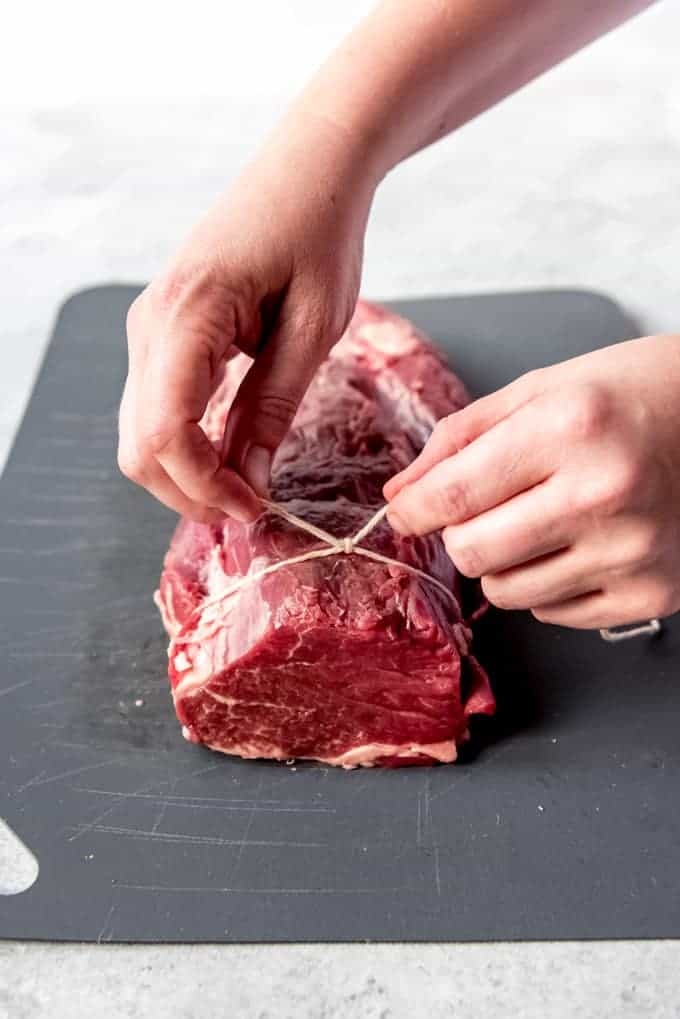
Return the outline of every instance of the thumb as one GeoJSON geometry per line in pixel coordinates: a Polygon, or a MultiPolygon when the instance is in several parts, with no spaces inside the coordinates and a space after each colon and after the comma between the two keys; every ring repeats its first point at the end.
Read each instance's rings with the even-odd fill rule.
{"type": "Polygon", "coordinates": [[[391,502],[404,487],[417,481],[439,462],[459,452],[499,422],[513,413],[521,406],[543,391],[544,385],[541,369],[524,375],[496,392],[475,401],[458,411],[439,420],[423,449],[411,464],[388,481],[383,490],[386,500],[391,502]]]}
{"type": "Polygon", "coordinates": [[[323,329],[299,325],[299,316],[286,319],[283,315],[258,354],[239,388],[228,415],[223,446],[225,462],[237,471],[259,496],[267,496],[271,465],[274,454],[287,433],[300,403],[319,365],[329,349],[323,329]]]}

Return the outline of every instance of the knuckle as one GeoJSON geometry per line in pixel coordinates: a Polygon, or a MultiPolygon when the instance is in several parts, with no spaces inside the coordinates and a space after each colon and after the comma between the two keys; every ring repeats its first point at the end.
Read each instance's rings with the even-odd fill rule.
{"type": "Polygon", "coordinates": [[[462,408],[461,410],[446,416],[438,420],[434,427],[428,443],[433,445],[442,452],[453,452],[467,445],[470,422],[466,413],[467,408],[462,408]]]}
{"type": "Polygon", "coordinates": [[[640,522],[629,538],[627,544],[627,560],[629,565],[640,566],[649,566],[658,560],[661,553],[661,530],[655,522],[640,522]]]}
{"type": "Polygon", "coordinates": [[[450,482],[437,490],[433,497],[435,501],[435,508],[438,518],[452,523],[463,522],[470,514],[470,497],[468,487],[461,482],[450,482]]]}
{"type": "Polygon", "coordinates": [[[437,421],[433,429],[431,437],[440,440],[446,440],[450,434],[453,426],[453,415],[447,415],[437,421]]]}
{"type": "Polygon", "coordinates": [[[140,437],[139,443],[140,447],[144,454],[153,457],[161,456],[167,449],[174,436],[172,432],[165,426],[159,424],[159,426],[145,430],[140,437]]]}
{"type": "Polygon", "coordinates": [[[259,317],[253,286],[242,274],[236,279],[214,262],[205,261],[179,265],[168,270],[147,288],[146,295],[150,314],[156,322],[167,323],[181,319],[193,342],[204,346],[208,357],[222,356],[233,340],[243,341],[246,347],[253,339],[256,321],[259,317]]]}
{"type": "Polygon", "coordinates": [[[285,430],[291,425],[297,410],[297,403],[293,397],[282,394],[265,394],[259,395],[256,412],[258,421],[273,425],[276,430],[285,430]]]}
{"type": "Polygon", "coordinates": [[[632,499],[639,491],[644,482],[644,472],[642,464],[637,458],[630,456],[615,466],[611,473],[608,486],[605,495],[605,505],[615,510],[623,508],[629,504],[632,499]]]}
{"type": "Polygon", "coordinates": [[[216,279],[214,271],[205,262],[199,262],[180,263],[169,268],[154,280],[147,289],[148,299],[153,312],[160,316],[165,316],[173,313],[186,299],[189,293],[214,289],[216,279]]]}
{"type": "Polygon", "coordinates": [[[569,525],[587,515],[591,516],[596,502],[597,494],[588,479],[572,477],[564,479],[565,483],[556,488],[556,500],[559,511],[560,526],[563,530],[568,529],[569,525]]]}
{"type": "Polygon", "coordinates": [[[304,292],[297,290],[290,314],[293,327],[300,344],[309,355],[318,360],[320,352],[324,357],[345,332],[354,310],[354,302],[341,299],[328,299],[326,281],[321,279],[312,279],[304,292]]]}
{"type": "Polygon", "coordinates": [[[612,401],[606,388],[598,383],[588,383],[573,388],[567,396],[557,423],[559,431],[570,441],[582,441],[596,438],[602,435],[610,422],[612,410],[612,401]]]}
{"type": "Polygon", "coordinates": [[[187,327],[183,333],[184,341],[190,345],[196,366],[206,365],[208,376],[212,380],[217,380],[220,366],[225,352],[225,338],[231,336],[232,332],[224,328],[224,321],[208,314],[201,317],[200,324],[197,328],[187,327]]]}
{"type": "Polygon", "coordinates": [[[517,381],[517,385],[528,391],[533,392],[541,388],[545,379],[547,368],[534,368],[524,374],[517,381]]]}
{"type": "Polygon", "coordinates": [[[549,380],[549,368],[534,368],[515,379],[499,391],[511,398],[520,398],[529,405],[533,399],[539,397],[545,390],[549,380]]]}
{"type": "Polygon", "coordinates": [[[636,458],[632,457],[621,458],[618,462],[611,463],[598,480],[592,483],[590,490],[590,506],[604,512],[609,515],[616,514],[627,508],[636,496],[644,480],[643,471],[636,458]]]}
{"type": "Polygon", "coordinates": [[[145,475],[144,466],[142,459],[132,452],[121,447],[118,451],[117,460],[119,469],[123,475],[132,481],[139,484],[143,483],[145,475]]]}

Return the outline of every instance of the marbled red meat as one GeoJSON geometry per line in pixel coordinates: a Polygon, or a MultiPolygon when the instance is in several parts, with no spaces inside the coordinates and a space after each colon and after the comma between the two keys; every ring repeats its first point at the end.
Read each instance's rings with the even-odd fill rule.
{"type": "MultiPolygon", "coordinates": [[[[292,564],[248,584],[219,603],[214,599],[238,578],[270,564],[320,546],[319,540],[268,511],[251,526],[226,519],[220,527],[180,521],[165,560],[157,601],[170,636],[169,673],[177,714],[187,738],[230,754],[278,759],[309,758],[336,765],[390,765],[454,761],[458,746],[467,739],[470,715],[493,713],[494,701],[486,675],[471,654],[471,622],[463,613],[460,581],[438,534],[416,539],[401,538],[383,521],[362,543],[368,548],[422,569],[444,583],[458,597],[449,599],[432,584],[404,570],[350,554],[292,564]]],[[[360,301],[348,330],[317,374],[275,459],[271,487],[272,499],[300,517],[337,536],[353,535],[382,504],[382,485],[421,450],[437,419],[467,403],[466,390],[429,341],[406,320],[360,301]]],[[[250,364],[241,354],[228,363],[225,378],[203,422],[213,440],[221,436],[233,393],[250,364]]]]}

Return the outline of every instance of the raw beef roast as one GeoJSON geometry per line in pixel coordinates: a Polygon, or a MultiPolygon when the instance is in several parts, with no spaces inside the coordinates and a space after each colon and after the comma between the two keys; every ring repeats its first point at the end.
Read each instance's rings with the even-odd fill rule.
{"type": "MultiPolygon", "coordinates": [[[[428,581],[404,570],[354,555],[340,555],[289,565],[247,584],[221,602],[214,599],[237,578],[324,544],[268,510],[251,526],[228,520],[218,527],[181,520],[166,557],[157,601],[170,636],[169,673],[176,710],[186,739],[246,758],[310,758],[334,765],[396,765],[454,761],[458,746],[467,739],[470,715],[493,713],[494,701],[486,675],[470,653],[472,605],[463,614],[460,581],[438,535],[415,539],[396,536],[385,520],[363,540],[363,546],[428,572],[457,595],[453,600],[428,581]]],[[[318,373],[274,462],[270,497],[291,512],[338,537],[354,534],[382,505],[382,485],[420,451],[438,418],[466,404],[466,390],[430,343],[411,324],[382,309],[360,302],[349,328],[318,373]]],[[[213,440],[221,436],[230,401],[250,362],[243,354],[228,362],[225,378],[203,421],[213,440]]]]}

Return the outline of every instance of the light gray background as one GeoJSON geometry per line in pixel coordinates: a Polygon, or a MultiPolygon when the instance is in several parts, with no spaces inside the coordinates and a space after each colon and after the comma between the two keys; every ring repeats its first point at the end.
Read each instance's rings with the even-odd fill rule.
{"type": "MultiPolygon", "coordinates": [[[[362,0],[223,3],[118,4],[107,14],[81,0],[65,0],[52,11],[25,4],[6,24],[0,75],[0,292],[3,369],[0,375],[0,465],[4,459],[28,395],[56,308],[65,293],[92,283],[150,278],[258,143],[306,75],[369,5],[362,0]]],[[[379,192],[368,233],[364,293],[376,298],[563,285],[600,289],[621,300],[649,331],[680,330],[678,271],[680,244],[680,4],[667,0],[449,139],[394,172],[379,192]]],[[[607,944],[190,948],[0,945],[0,1017],[165,1015],[169,1019],[226,1011],[235,1016],[322,1017],[476,1016],[680,1017],[680,953],[677,942],[607,944]]]]}

